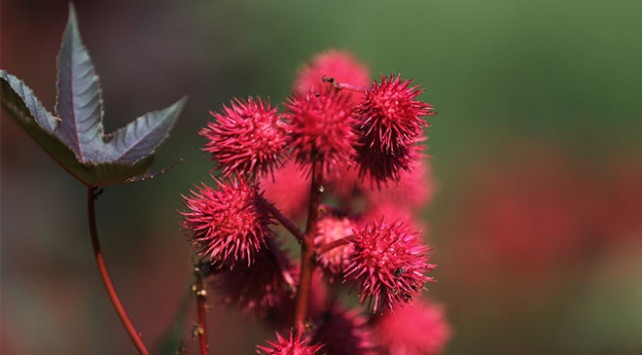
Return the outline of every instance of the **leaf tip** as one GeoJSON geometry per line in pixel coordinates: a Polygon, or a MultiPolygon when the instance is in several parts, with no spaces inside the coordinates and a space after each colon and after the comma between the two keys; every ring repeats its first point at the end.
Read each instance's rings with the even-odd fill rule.
{"type": "Polygon", "coordinates": [[[77,29],[77,19],[75,7],[72,1],[69,1],[69,10],[68,15],[67,28],[77,29]]]}
{"type": "Polygon", "coordinates": [[[181,113],[186,104],[188,99],[188,95],[185,95],[165,110],[170,111],[168,112],[173,112],[172,125],[173,126],[176,121],[181,113]]]}
{"type": "Polygon", "coordinates": [[[183,109],[188,100],[188,96],[186,95],[182,97],[174,104],[174,105],[179,113],[182,112],[183,109]]]}

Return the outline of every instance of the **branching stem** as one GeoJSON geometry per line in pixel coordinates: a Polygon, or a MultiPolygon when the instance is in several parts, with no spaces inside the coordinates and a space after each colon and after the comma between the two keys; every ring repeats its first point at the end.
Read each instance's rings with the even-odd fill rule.
{"type": "Polygon", "coordinates": [[[316,158],[312,164],[312,176],[308,216],[305,235],[302,243],[300,283],[297,290],[295,311],[294,326],[297,333],[302,335],[305,330],[305,322],[307,315],[307,310],[310,296],[312,279],[315,267],[314,240],[317,233],[317,225],[319,205],[322,191],[323,173],[321,164],[316,158]]]}
{"type": "Polygon", "coordinates": [[[304,237],[303,233],[286,217],[272,204],[266,200],[262,197],[260,197],[265,205],[269,210],[273,217],[285,228],[296,238],[299,243],[303,243],[304,237]]]}

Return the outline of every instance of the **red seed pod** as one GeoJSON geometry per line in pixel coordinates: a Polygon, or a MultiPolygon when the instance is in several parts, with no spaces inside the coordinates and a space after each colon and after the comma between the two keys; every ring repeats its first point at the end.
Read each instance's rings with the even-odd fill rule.
{"type": "Polygon", "coordinates": [[[360,290],[361,303],[366,302],[372,306],[375,312],[384,307],[393,308],[398,302],[407,302],[422,290],[424,283],[433,279],[424,274],[434,269],[434,265],[428,263],[426,252],[430,249],[421,243],[416,232],[409,229],[405,224],[398,222],[389,223],[384,219],[371,222],[354,231],[355,235],[352,241],[353,248],[348,257],[350,263],[347,267],[343,279],[357,284],[360,290]]]}

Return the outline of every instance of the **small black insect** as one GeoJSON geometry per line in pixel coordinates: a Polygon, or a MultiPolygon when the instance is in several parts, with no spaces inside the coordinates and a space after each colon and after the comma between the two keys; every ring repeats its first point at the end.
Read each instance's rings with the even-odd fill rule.
{"type": "Polygon", "coordinates": [[[100,187],[93,191],[93,197],[94,201],[101,195],[103,194],[104,190],[104,188],[100,187]]]}
{"type": "Polygon", "coordinates": [[[395,277],[400,277],[405,271],[405,269],[401,267],[400,267],[395,270],[395,277]]]}

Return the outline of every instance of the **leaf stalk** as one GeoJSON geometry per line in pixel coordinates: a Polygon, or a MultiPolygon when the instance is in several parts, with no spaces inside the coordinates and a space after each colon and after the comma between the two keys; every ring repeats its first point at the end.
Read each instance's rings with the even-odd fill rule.
{"type": "Polygon", "coordinates": [[[141,335],[135,328],[124,308],[113,285],[106,266],[98,237],[95,214],[95,193],[96,189],[93,187],[88,187],[87,204],[88,218],[92,245],[97,266],[108,295],[116,311],[133,343],[141,355],[148,355],[149,353],[141,338],[141,335]]]}

